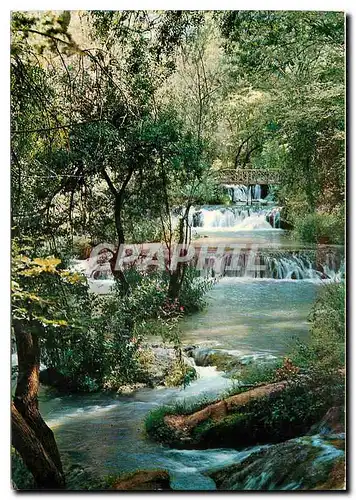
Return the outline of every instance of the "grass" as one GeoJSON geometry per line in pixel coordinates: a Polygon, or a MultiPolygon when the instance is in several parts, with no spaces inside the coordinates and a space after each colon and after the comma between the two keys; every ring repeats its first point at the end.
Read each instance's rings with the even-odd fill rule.
{"type": "Polygon", "coordinates": [[[165,405],[151,411],[147,416],[145,420],[145,432],[151,439],[174,446],[175,445],[179,446],[180,442],[179,437],[174,434],[171,428],[166,425],[164,419],[168,415],[188,415],[202,409],[208,405],[217,401],[217,398],[213,399],[211,398],[203,397],[198,399],[180,400],[175,402],[170,405],[165,405]]]}

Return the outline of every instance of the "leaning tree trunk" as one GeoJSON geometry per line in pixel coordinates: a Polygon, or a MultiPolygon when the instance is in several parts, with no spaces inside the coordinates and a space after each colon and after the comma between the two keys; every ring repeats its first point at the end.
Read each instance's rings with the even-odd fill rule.
{"type": "MultiPolygon", "coordinates": [[[[168,295],[171,300],[176,300],[179,296],[183,281],[185,271],[187,264],[186,262],[178,262],[176,269],[172,270],[170,274],[169,284],[168,295]]],[[[184,215],[179,222],[179,232],[178,245],[187,244],[188,242],[188,231],[185,232],[185,223],[188,227],[188,217],[190,208],[190,204],[186,208],[184,215]]],[[[181,252],[186,252],[188,249],[181,249],[181,252]]],[[[180,255],[180,257],[184,257],[186,255],[180,255]]]]}
{"type": "Polygon", "coordinates": [[[18,374],[17,385],[14,399],[12,403],[12,444],[20,454],[24,462],[34,477],[39,488],[50,489],[62,489],[66,486],[60,457],[53,433],[42,418],[38,406],[40,351],[38,335],[33,330],[35,325],[15,319],[13,323],[17,347],[18,363],[18,374]]]}
{"type": "Polygon", "coordinates": [[[111,270],[114,277],[121,283],[122,289],[124,295],[128,294],[130,288],[124,273],[122,269],[118,269],[117,262],[121,246],[125,244],[125,239],[123,226],[122,221],[122,213],[123,201],[122,194],[120,194],[115,197],[115,223],[118,239],[118,246],[116,251],[110,261],[111,270]]]}

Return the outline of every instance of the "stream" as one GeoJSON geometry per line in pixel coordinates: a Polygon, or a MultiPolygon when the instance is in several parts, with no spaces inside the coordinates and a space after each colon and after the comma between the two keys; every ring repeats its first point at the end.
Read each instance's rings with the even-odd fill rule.
{"type": "MultiPolygon", "coordinates": [[[[43,388],[40,395],[40,410],[48,425],[53,429],[63,461],[80,474],[88,473],[99,477],[142,469],[167,469],[170,474],[172,488],[178,490],[216,490],[215,483],[204,472],[238,462],[260,447],[238,451],[234,449],[175,450],[150,441],[144,436],[143,423],[146,415],[154,408],[181,399],[204,396],[213,397],[225,391],[233,383],[213,367],[197,367],[199,377],[186,388],[168,388],[142,389],[129,396],[110,395],[106,393],[55,397],[43,388]]],[[[189,345],[201,345],[230,350],[242,355],[269,354],[279,356],[289,352],[296,337],[305,341],[308,337],[308,316],[318,288],[337,274],[338,269],[331,269],[330,262],[326,263],[331,275],[322,280],[311,262],[294,278],[277,279],[268,277],[240,276],[220,276],[207,297],[207,307],[201,312],[186,318],[182,321],[183,343],[189,345]]],[[[208,207],[203,210],[203,218],[197,216],[193,225],[194,241],[214,244],[218,241],[249,242],[257,243],[264,249],[282,250],[291,254],[290,261],[294,266],[299,265],[292,255],[297,246],[299,251],[305,247],[290,241],[286,232],[266,222],[268,208],[243,213],[240,208],[227,213],[225,208],[208,207]]],[[[102,282],[109,286],[109,280],[96,280],[95,287],[102,282]]]]}

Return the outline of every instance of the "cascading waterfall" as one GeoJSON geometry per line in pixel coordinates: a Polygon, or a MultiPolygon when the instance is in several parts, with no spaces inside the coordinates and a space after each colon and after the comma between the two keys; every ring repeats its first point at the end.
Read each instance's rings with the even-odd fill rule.
{"type": "Polygon", "coordinates": [[[252,193],[253,191],[253,195],[252,199],[256,200],[260,200],[262,197],[262,192],[261,185],[257,184],[258,185],[253,186],[252,193]]]}
{"type": "Polygon", "coordinates": [[[237,230],[272,229],[280,229],[280,208],[277,207],[271,208],[256,206],[245,207],[237,206],[225,207],[227,206],[204,206],[200,208],[192,208],[190,219],[190,223],[194,228],[201,227],[205,229],[229,228],[237,230]]]}
{"type": "Polygon", "coordinates": [[[311,252],[278,252],[270,253],[266,250],[257,251],[253,250],[242,251],[235,257],[231,254],[226,254],[222,259],[215,259],[213,253],[206,261],[205,273],[230,277],[255,278],[286,280],[290,279],[299,280],[309,279],[314,280],[330,279],[338,281],[344,278],[344,264],[341,258],[335,255],[331,258],[327,259],[325,263],[318,263],[318,256],[311,252]]]}
{"type": "MultiPolygon", "coordinates": [[[[269,207],[256,204],[248,206],[235,205],[231,206],[215,205],[207,205],[199,207],[191,207],[189,214],[189,226],[194,229],[194,233],[206,236],[205,231],[212,236],[227,234],[231,242],[231,234],[235,239],[240,233],[243,241],[239,256],[228,252],[229,245],[227,241],[226,251],[216,257],[214,247],[217,245],[212,242],[202,267],[200,267],[202,275],[224,276],[229,277],[286,280],[322,280],[327,279],[338,280],[343,279],[345,273],[340,255],[336,250],[317,251],[300,251],[278,250],[267,245],[259,249],[245,247],[247,233],[250,243],[255,242],[253,231],[268,230],[264,235],[280,238],[284,231],[280,229],[281,207],[269,207]]],[[[88,263],[78,261],[73,263],[75,268],[87,276],[91,291],[102,294],[110,293],[113,283],[113,279],[109,263],[105,262],[93,270],[88,268],[88,263]]],[[[260,196],[260,186],[254,186],[254,196],[260,196]]],[[[190,264],[195,265],[198,261],[197,255],[190,264]]],[[[171,217],[178,220],[174,212],[171,217]]],[[[204,240],[204,247],[209,240],[209,235],[208,240],[204,240]]]]}
{"type": "Polygon", "coordinates": [[[233,203],[240,202],[246,202],[257,201],[262,198],[262,192],[261,185],[255,184],[257,185],[237,185],[227,184],[223,186],[227,191],[228,195],[233,203]]]}

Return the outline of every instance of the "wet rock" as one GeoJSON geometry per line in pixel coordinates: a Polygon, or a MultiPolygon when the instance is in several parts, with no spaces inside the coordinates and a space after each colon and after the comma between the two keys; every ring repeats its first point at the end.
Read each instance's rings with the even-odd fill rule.
{"type": "Polygon", "coordinates": [[[179,352],[173,348],[160,345],[147,346],[140,355],[140,363],[142,367],[141,381],[153,387],[161,385],[172,386],[178,386],[196,378],[196,372],[194,366],[194,361],[183,352],[179,356],[179,352]]]}
{"type": "Polygon", "coordinates": [[[198,347],[189,351],[188,355],[192,356],[197,366],[215,366],[218,371],[224,371],[229,376],[236,376],[240,374],[241,370],[244,366],[251,365],[255,363],[261,364],[276,363],[277,357],[269,353],[256,353],[243,355],[240,351],[234,350],[218,349],[207,347],[198,347]]]}
{"type": "Polygon", "coordinates": [[[120,386],[118,390],[117,389],[118,394],[125,395],[129,395],[140,389],[144,388],[147,385],[143,383],[133,383],[131,384],[127,384],[120,386]]]}
{"type": "Polygon", "coordinates": [[[247,458],[239,463],[209,474],[215,482],[219,490],[295,490],[344,489],[345,463],[344,452],[334,445],[332,440],[319,435],[297,438],[281,443],[269,446],[252,454],[247,458]]]}
{"type": "Polygon", "coordinates": [[[149,471],[138,471],[131,474],[126,475],[120,478],[113,484],[111,489],[124,491],[137,490],[144,491],[148,491],[171,490],[170,485],[170,480],[168,472],[165,470],[153,470],[149,471]]]}
{"type": "Polygon", "coordinates": [[[322,419],[309,430],[309,435],[317,434],[325,435],[345,433],[345,414],[344,407],[331,407],[322,419]]]}

